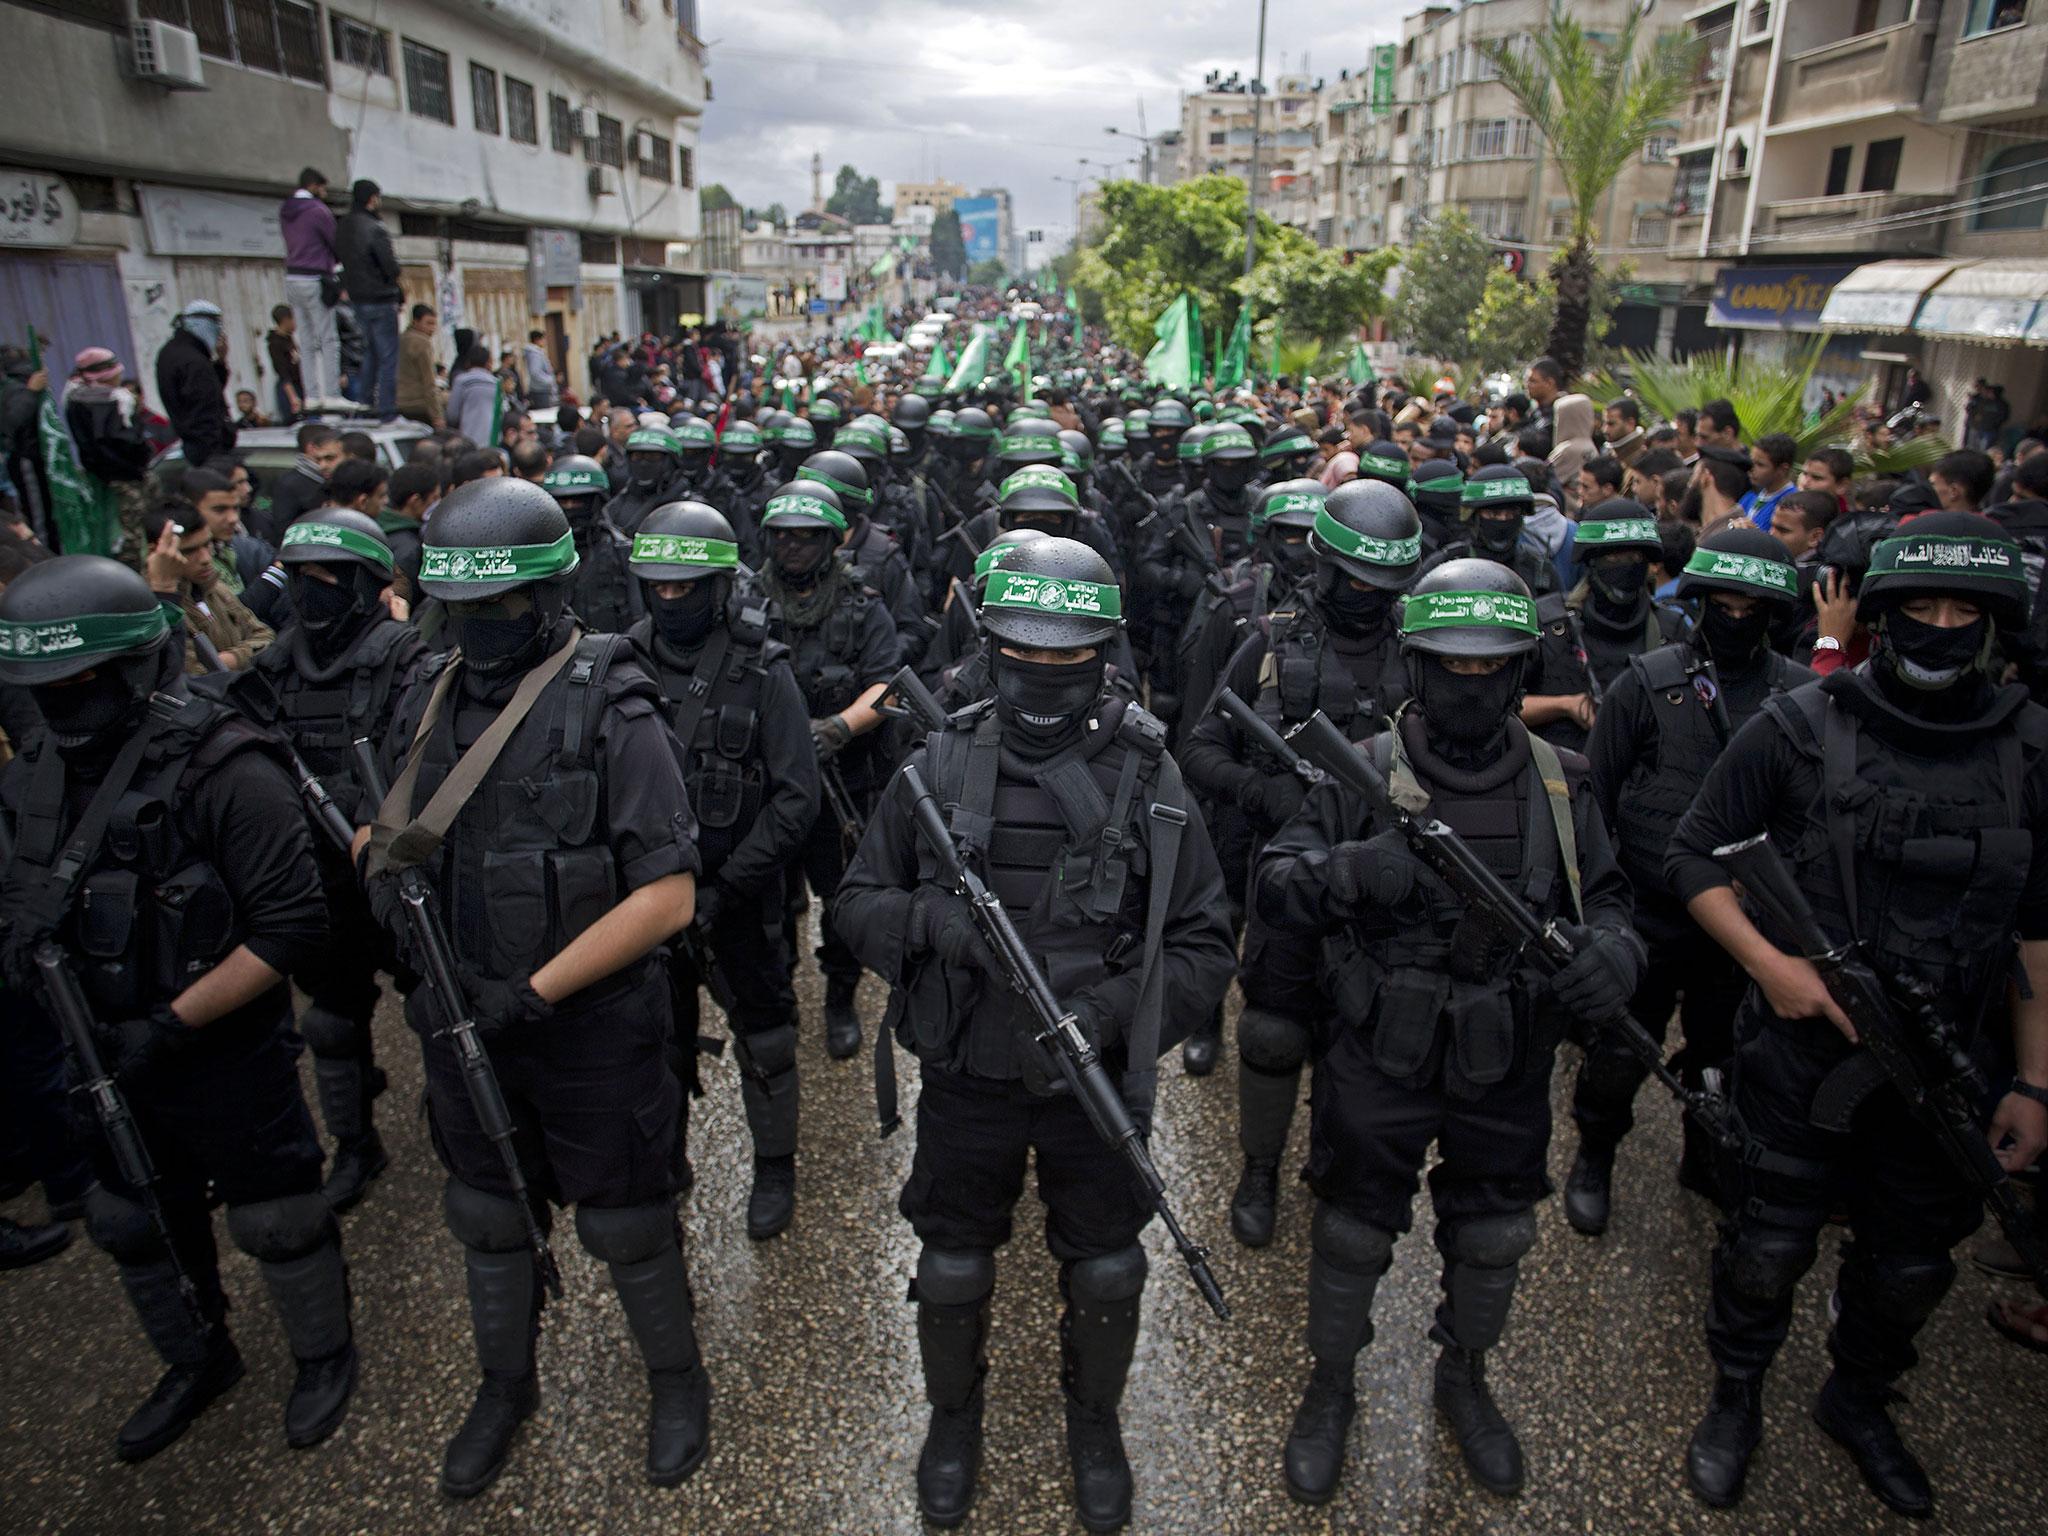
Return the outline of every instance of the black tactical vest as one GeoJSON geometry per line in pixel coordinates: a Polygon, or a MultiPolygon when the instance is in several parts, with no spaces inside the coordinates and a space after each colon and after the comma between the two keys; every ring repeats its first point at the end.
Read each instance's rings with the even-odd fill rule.
{"type": "MultiPolygon", "coordinates": [[[[1262,662],[1255,708],[1282,735],[1320,709],[1347,735],[1360,739],[1377,731],[1407,700],[1405,672],[1399,661],[1397,637],[1390,624],[1376,640],[1354,641],[1327,630],[1303,591],[1297,591],[1298,603],[1270,614],[1266,659],[1262,662]]],[[[1265,763],[1267,774],[1284,772],[1283,764],[1265,763]]]]}
{"type": "Polygon", "coordinates": [[[572,578],[570,608],[588,633],[625,633],[645,612],[638,580],[631,574],[628,564],[632,540],[608,525],[599,524],[578,544],[579,564],[572,578]]]}
{"type": "Polygon", "coordinates": [[[843,580],[843,590],[819,623],[799,628],[785,613],[784,620],[795,676],[810,716],[815,719],[833,714],[851,705],[862,691],[858,665],[869,605],[879,600],[858,566],[841,566],[841,576],[824,578],[843,580]]]}
{"type": "Polygon", "coordinates": [[[378,808],[358,783],[352,759],[353,741],[367,736],[379,748],[396,702],[394,691],[406,671],[427,649],[415,627],[385,617],[373,622],[326,676],[313,677],[298,667],[294,646],[282,640],[257,655],[254,669],[268,681],[278,706],[278,723],[352,825],[368,825],[378,808]]]}

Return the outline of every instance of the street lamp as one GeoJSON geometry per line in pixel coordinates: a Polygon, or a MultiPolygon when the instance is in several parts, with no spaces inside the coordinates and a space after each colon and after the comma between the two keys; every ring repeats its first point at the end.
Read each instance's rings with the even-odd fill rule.
{"type": "Polygon", "coordinates": [[[1134,140],[1143,145],[1142,164],[1142,178],[1149,186],[1153,179],[1153,148],[1159,136],[1149,136],[1141,132],[1135,133],[1112,126],[1107,126],[1104,130],[1106,134],[1123,137],[1134,140]]]}

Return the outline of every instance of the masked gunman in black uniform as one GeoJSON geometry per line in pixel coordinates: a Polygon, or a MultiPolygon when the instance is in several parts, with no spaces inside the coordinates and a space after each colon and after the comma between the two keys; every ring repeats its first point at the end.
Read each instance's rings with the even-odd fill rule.
{"type": "Polygon", "coordinates": [[[587,456],[573,455],[557,460],[542,477],[541,484],[562,508],[574,537],[577,562],[570,592],[570,607],[580,623],[591,633],[623,633],[644,615],[643,596],[627,567],[630,538],[612,523],[604,510],[608,483],[602,466],[587,456]]]}
{"type": "MultiPolygon", "coordinates": [[[[762,574],[763,589],[778,609],[798,688],[803,696],[819,773],[837,774],[857,815],[866,815],[883,772],[875,733],[883,718],[873,707],[900,664],[896,631],[887,609],[860,569],[837,553],[848,532],[848,520],[835,490],[821,481],[809,478],[785,485],[770,500],[762,524],[770,561],[762,574]]],[[[828,798],[803,844],[802,869],[813,895],[828,906],[820,918],[821,942],[816,954],[826,981],[824,1020],[827,1052],[833,1059],[848,1059],[859,1049],[862,1025],[855,1004],[862,964],[842,937],[829,906],[847,866],[846,833],[828,798]]]]}
{"type": "Polygon", "coordinates": [[[103,1137],[92,1136],[97,1183],[84,1196],[89,1235],[112,1256],[145,1333],[169,1368],[115,1438],[119,1459],[138,1462],[166,1448],[244,1372],[229,1331],[208,1204],[221,1202],[232,1241],[258,1263],[298,1369],[284,1412],[287,1443],[298,1449],[323,1441],[343,1420],[358,1372],[338,1226],[320,1191],[322,1150],[300,1090],[287,976],[328,937],[309,831],[288,771],[262,734],[223,705],[188,693],[177,609],[160,603],[140,574],[108,558],[79,555],[50,558],[14,578],[0,597],[0,681],[28,688],[48,725],[0,775],[0,799],[13,852],[0,879],[1,959],[10,988],[42,996],[57,1015],[34,956],[40,943],[55,939],[85,996],[103,1065],[117,1080],[154,1167],[169,1249],[159,1234],[144,1190],[129,1186],[103,1137]]]}
{"type": "Polygon", "coordinates": [[[1454,559],[1485,558],[1511,569],[1538,599],[1557,589],[1556,572],[1550,560],[1521,537],[1525,522],[1535,503],[1530,485],[1518,469],[1505,465],[1488,465],[1475,470],[1465,482],[1460,499],[1466,520],[1461,538],[1449,543],[1425,560],[1421,574],[1426,576],[1441,564],[1454,559]]]}
{"type": "MultiPolygon", "coordinates": [[[[459,487],[440,503],[425,532],[420,585],[445,604],[456,652],[405,695],[383,749],[382,771],[392,786],[369,837],[366,870],[371,908],[418,970],[392,860],[412,861],[427,874],[461,983],[510,1108],[516,1151],[542,1223],[553,1205],[572,1206],[585,1250],[607,1264],[650,1374],[647,1476],[664,1487],[689,1477],[708,1449],[708,1378],[700,1359],[674,1208],[680,1087],[667,1062],[672,1006],[659,948],[691,920],[698,855],[682,770],[656,687],[623,635],[584,635],[567,607],[577,556],[568,519],[539,485],[497,477],[459,487]]],[[[449,1173],[444,1202],[448,1227],[463,1245],[482,1385],[444,1460],[442,1488],[454,1498],[478,1494],[501,1470],[518,1428],[539,1403],[534,1351],[542,1303],[537,1264],[500,1150],[480,1125],[430,987],[408,996],[408,1019],[422,1039],[433,1143],[449,1173]]]]}
{"type": "Polygon", "coordinates": [[[1060,468],[1062,453],[1058,432],[1050,421],[1028,420],[1015,424],[1003,437],[997,466],[1000,477],[993,505],[979,512],[945,541],[947,570],[953,579],[966,580],[971,574],[976,559],[996,533],[1027,525],[1086,544],[1116,571],[1120,560],[1115,542],[1103,518],[1082,505],[1074,480],[1060,468]],[[1029,487],[1029,494],[1018,496],[1019,487],[1029,487]]]}
{"type": "Polygon", "coordinates": [[[694,416],[676,418],[671,429],[677,442],[679,467],[670,491],[674,499],[689,499],[717,507],[727,505],[732,497],[732,483],[713,461],[719,446],[716,430],[710,422],[694,416]]]}
{"type": "Polygon", "coordinates": [[[604,519],[617,531],[629,537],[652,507],[677,499],[682,453],[674,434],[666,427],[641,427],[629,434],[626,445],[628,481],[603,508],[604,519]]]}
{"type": "Polygon", "coordinates": [[[649,615],[630,634],[650,663],[693,790],[701,861],[693,927],[703,942],[673,959],[679,1046],[694,1050],[701,987],[723,996],[741,1068],[741,1094],[754,1145],[754,1179],[746,1213],[749,1236],[762,1240],[786,1230],[793,1215],[798,1117],[797,1006],[782,929],[785,868],[796,859],[818,814],[819,786],[808,712],[790,669],[787,648],[770,637],[766,601],[740,564],[734,531],[723,515],[700,503],[682,502],[653,510],[634,537],[632,572],[644,587],[649,615]],[[707,957],[714,974],[700,974],[699,957],[707,957]]]}
{"type": "MultiPolygon", "coordinates": [[[[1246,638],[1221,680],[1283,734],[1319,709],[1350,736],[1363,737],[1380,729],[1408,698],[1407,670],[1399,651],[1395,606],[1421,559],[1420,524],[1405,496],[1391,485],[1354,480],[1319,501],[1308,540],[1314,575],[1246,638]]],[[[1264,1247],[1274,1236],[1279,1168],[1300,1094],[1301,1070],[1329,1012],[1315,935],[1286,931],[1264,921],[1252,905],[1239,981],[1246,1003],[1238,1023],[1240,1144],[1245,1163],[1231,1205],[1231,1231],[1247,1246],[1264,1247]]],[[[1190,784],[1249,818],[1256,843],[1250,856],[1299,811],[1305,794],[1297,778],[1213,712],[1193,723],[1184,752],[1190,784]]]]}
{"type": "Polygon", "coordinates": [[[1950,1251],[1981,1223],[1982,1203],[1887,1080],[1863,1098],[1846,1133],[1820,1129],[1809,1117],[1822,1082],[1857,1050],[1814,968],[1751,924],[1713,851],[1764,832],[1788,862],[1830,945],[1857,942],[1881,976],[1923,983],[1965,1047],[1983,1054],[2009,1018],[2018,1073],[1990,1111],[1987,1136],[2008,1171],[2028,1166],[2048,1139],[2048,718],[2019,685],[1998,685],[1998,636],[2027,621],[2027,587],[2021,550],[1990,520],[1962,512],[1925,512],[1875,547],[1856,614],[1874,633],[1869,661],[1767,701],[1717,762],[1673,834],[1665,867],[1670,889],[1753,981],[1738,1012],[1733,1105],[1771,1160],[1746,1172],[1715,1257],[1706,1333],[1719,1378],[1688,1452],[1688,1482],[1709,1505],[1734,1505],[1761,1432],[1762,1379],[1789,1329],[1798,1281],[1812,1264],[1830,1208],[1846,1206],[1852,1236],[1834,1282],[1839,1312],[1827,1342],[1835,1365],[1814,1406],[1815,1422],[1849,1451],[1873,1491],[1895,1511],[1925,1517],[1934,1506],[1930,1481],[1888,1417],[1894,1381],[1917,1361],[1913,1342],[1955,1277],[1950,1251]]]}
{"type": "Polygon", "coordinates": [[[1450,561],[1420,578],[1402,606],[1401,635],[1415,696],[1392,729],[1363,744],[1402,804],[1423,801],[1544,918],[1558,920],[1580,953],[1551,983],[1506,964],[1457,900],[1349,790],[1325,783],[1267,846],[1255,879],[1260,914],[1279,929],[1325,935],[1336,1032],[1314,1073],[1309,1181],[1318,1198],[1310,1269],[1308,1339],[1315,1364],[1284,1451],[1285,1481],[1295,1499],[1319,1504],[1335,1492],[1354,1404],[1354,1356],[1372,1337],[1371,1305],[1434,1143],[1440,1160],[1429,1176],[1445,1290],[1431,1335],[1441,1346],[1434,1394],[1476,1481],[1495,1493],[1516,1493],[1525,1480],[1521,1447],[1486,1386],[1482,1361],[1504,1330],[1521,1259],[1536,1240],[1535,1204],[1548,1193],[1549,1078],[1566,1011],[1600,1014],[1632,993],[1644,958],[1629,924],[1629,894],[1576,754],[1560,754],[1525,729],[1514,710],[1539,629],[1526,585],[1495,561],[1450,561]]]}
{"type": "MultiPolygon", "coordinates": [[[[883,599],[896,632],[901,664],[916,665],[931,638],[922,591],[902,546],[872,515],[875,504],[874,478],[866,465],[851,452],[834,449],[811,454],[796,471],[794,481],[826,487],[848,522],[837,546],[838,558],[858,569],[867,585],[883,599]]],[[[839,436],[849,436],[858,448],[874,440],[870,429],[850,426],[839,436]]]]}
{"type": "Polygon", "coordinates": [[[761,560],[759,517],[778,480],[769,473],[762,429],[752,422],[732,420],[719,435],[718,443],[719,469],[729,489],[722,510],[733,529],[743,562],[757,569],[761,560]]]}
{"type": "MultiPolygon", "coordinates": [[[[428,650],[415,628],[392,617],[382,598],[395,578],[395,564],[384,535],[361,513],[328,507],[305,515],[287,530],[282,550],[294,619],[255,660],[252,671],[264,686],[229,684],[229,697],[284,733],[353,826],[367,824],[377,809],[352,764],[352,743],[360,737],[383,741],[400,697],[415,682],[428,650]]],[[[316,835],[312,845],[328,907],[328,939],[302,962],[294,977],[311,1001],[297,1024],[314,1057],[314,1077],[323,1119],[337,1146],[323,1193],[337,1213],[353,1207],[389,1161],[373,1122],[372,1105],[386,1079],[373,1060],[371,1021],[379,993],[375,973],[387,947],[365,901],[351,861],[327,837],[316,835]]]]}
{"type": "Polygon", "coordinates": [[[944,497],[950,510],[949,524],[967,521],[995,502],[994,488],[987,479],[988,460],[997,438],[996,427],[988,412],[977,406],[967,406],[954,413],[943,441],[944,452],[935,468],[932,483],[944,497]]]}
{"type": "Polygon", "coordinates": [[[770,492],[794,476],[798,468],[818,448],[815,430],[808,419],[778,412],[775,420],[764,432],[764,444],[775,454],[775,462],[770,468],[770,492]]]}
{"type": "MultiPolygon", "coordinates": [[[[1676,1064],[1688,1085],[1698,1088],[1705,1070],[1725,1067],[1733,1053],[1733,1021],[1746,984],[1733,960],[1691,919],[1665,883],[1663,869],[1669,838],[1733,733],[1771,698],[1812,680],[1812,674],[1769,649],[1769,632],[1797,603],[1798,574],[1781,541],[1747,524],[1722,529],[1704,539],[1679,579],[1678,594],[1698,614],[1691,638],[1632,658],[1602,705],[1589,748],[1594,793],[1634,892],[1636,925],[1650,959],[1629,1011],[1660,1039],[1676,1006],[1686,1042],[1676,1064]]],[[[1634,1126],[1633,1101],[1648,1072],[1638,1058],[1608,1038],[1590,1039],[1577,1079],[1573,1109],[1581,1143],[1563,1193],[1566,1216],[1575,1230],[1590,1236],[1604,1232],[1610,1219],[1612,1170],[1618,1145],[1634,1126]]],[[[1691,1117],[1687,1117],[1680,1184],[1710,1198],[1718,1198],[1713,1148],[1691,1117]]]]}
{"type": "MultiPolygon", "coordinates": [[[[918,1330],[932,1417],[917,1473],[920,1509],[936,1525],[958,1524],[971,1505],[980,1454],[985,1344],[995,1267],[1032,1155],[1067,1308],[1061,1327],[1068,1442],[1081,1521],[1089,1531],[1114,1531],[1128,1520],[1132,1485],[1116,1414],[1135,1343],[1147,1259],[1137,1240],[1150,1212],[1117,1155],[1102,1144],[1073,1095],[1053,1090],[1022,1001],[994,976],[963,899],[931,881],[938,864],[918,836],[900,777],[884,796],[842,888],[836,918],[865,961],[893,985],[897,1039],[923,1062],[915,1160],[899,1206],[924,1245],[917,1268],[918,1330]]],[[[1141,1128],[1149,1125],[1152,1063],[1183,1020],[1207,1013],[1226,986],[1233,959],[1219,871],[1199,817],[1190,817],[1161,726],[1138,707],[1103,698],[1104,646],[1118,630],[1120,601],[1105,561],[1079,542],[1051,537],[1023,544],[990,576],[981,607],[996,698],[962,712],[911,755],[959,838],[1044,965],[1052,988],[1121,1079],[1141,1128]]]]}

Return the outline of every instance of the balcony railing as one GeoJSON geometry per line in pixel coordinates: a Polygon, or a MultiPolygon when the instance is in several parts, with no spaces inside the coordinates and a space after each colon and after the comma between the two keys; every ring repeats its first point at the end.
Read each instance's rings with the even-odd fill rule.
{"type": "Polygon", "coordinates": [[[1897,223],[1867,227],[1868,222],[1920,212],[1951,200],[1947,193],[1908,193],[1883,192],[1773,201],[1762,206],[1752,239],[1770,253],[1797,254],[1846,250],[1905,255],[1936,253],[1941,248],[1943,227],[1939,222],[1912,222],[1903,218],[1897,223]]]}
{"type": "Polygon", "coordinates": [[[1836,121],[1859,112],[1907,112],[1916,109],[1924,88],[1934,32],[1930,22],[1909,22],[1847,38],[1793,55],[1780,68],[1778,99],[1773,110],[1772,131],[1781,131],[1808,120],[1836,121]]]}

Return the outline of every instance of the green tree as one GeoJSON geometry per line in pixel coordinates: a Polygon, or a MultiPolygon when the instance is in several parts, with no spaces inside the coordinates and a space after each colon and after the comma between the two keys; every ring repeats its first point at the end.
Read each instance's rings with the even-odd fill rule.
{"type": "Polygon", "coordinates": [[[1325,339],[1350,339],[1359,327],[1384,310],[1384,278],[1399,260],[1399,253],[1389,249],[1347,261],[1341,252],[1316,247],[1305,240],[1281,240],[1262,250],[1250,276],[1238,285],[1255,316],[1278,316],[1285,333],[1325,339]]]}
{"type": "Polygon", "coordinates": [[[1555,292],[1543,282],[1526,282],[1496,263],[1485,280],[1481,298],[1470,319],[1470,357],[1483,372],[1508,370],[1541,354],[1556,313],[1555,292]]]}
{"type": "Polygon", "coordinates": [[[1552,261],[1548,272],[1558,298],[1546,351],[1561,365],[1569,382],[1585,367],[1598,262],[1594,250],[1603,201],[1622,170],[1639,156],[1647,140],[1669,122],[1693,80],[1700,43],[1692,35],[1668,31],[1657,36],[1638,55],[1644,12],[1631,6],[1617,33],[1599,42],[1559,6],[1522,47],[1519,39],[1480,43],[1503,85],[1537,127],[1563,179],[1571,210],[1571,233],[1552,261]]]}
{"type": "Polygon", "coordinates": [[[990,287],[1001,287],[1007,282],[1008,269],[1005,263],[998,258],[991,257],[975,263],[966,272],[965,281],[971,285],[990,287]]]}
{"type": "Polygon", "coordinates": [[[956,279],[962,277],[968,265],[959,217],[949,206],[935,215],[929,242],[934,271],[939,275],[956,279]]]}
{"type": "Polygon", "coordinates": [[[721,183],[714,182],[706,185],[700,190],[700,208],[706,213],[741,207],[739,203],[721,183]]]}
{"type": "Polygon", "coordinates": [[[852,164],[843,164],[838,170],[833,193],[827,200],[824,211],[847,219],[854,224],[871,224],[885,222],[878,179],[871,177],[863,178],[852,164]]]}
{"type": "Polygon", "coordinates": [[[1436,359],[1462,359],[1472,356],[1471,325],[1483,299],[1489,275],[1500,267],[1496,253],[1461,210],[1447,209],[1426,223],[1401,256],[1401,282],[1390,317],[1393,333],[1411,352],[1436,359]]]}
{"type": "Polygon", "coordinates": [[[781,229],[787,227],[788,217],[785,205],[777,201],[762,209],[748,211],[750,218],[776,229],[781,229]]]}

